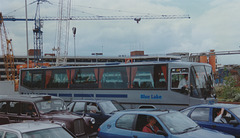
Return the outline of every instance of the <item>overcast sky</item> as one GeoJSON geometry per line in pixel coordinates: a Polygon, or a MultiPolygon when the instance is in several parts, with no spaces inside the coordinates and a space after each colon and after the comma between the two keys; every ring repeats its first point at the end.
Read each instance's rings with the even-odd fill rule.
{"type": "MultiPolygon", "coordinates": [[[[69,57],[74,55],[74,41],[72,31],[72,27],[77,27],[76,42],[76,56],[90,56],[91,53],[102,52],[106,56],[130,55],[130,51],[139,50],[144,50],[146,54],[164,54],[174,52],[187,52],[191,53],[208,52],[212,49],[216,51],[225,51],[240,50],[240,0],[149,0],[72,0],[71,16],[129,16],[136,15],[140,16],[149,15],[189,15],[192,19],[169,19],[141,20],[138,24],[132,20],[110,20],[104,21],[100,20],[78,21],[71,21],[70,24],[68,53],[69,57]]],[[[15,55],[26,55],[26,39],[25,22],[19,22],[6,21],[5,24],[9,32],[8,37],[13,39],[12,43],[15,55]]],[[[1,0],[0,9],[4,16],[13,16],[17,18],[25,18],[25,0],[1,0]]],[[[57,21],[45,21],[43,25],[43,53],[53,53],[52,48],[56,45],[57,21]]],[[[40,5],[41,17],[57,17],[58,7],[58,0],[49,0],[51,4],[45,2],[40,5]]],[[[240,64],[239,55],[226,55],[217,57],[219,64],[240,64]]],[[[28,4],[28,17],[33,19],[36,11],[36,3],[30,4],[35,0],[27,0],[28,4]]],[[[34,27],[34,22],[29,22],[29,48],[33,49],[33,35],[32,30],[34,27]]]]}

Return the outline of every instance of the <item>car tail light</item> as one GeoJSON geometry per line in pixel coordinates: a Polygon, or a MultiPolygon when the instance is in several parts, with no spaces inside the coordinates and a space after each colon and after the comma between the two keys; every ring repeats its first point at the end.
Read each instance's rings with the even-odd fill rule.
{"type": "Polygon", "coordinates": [[[97,131],[100,132],[100,128],[99,127],[97,131]]]}

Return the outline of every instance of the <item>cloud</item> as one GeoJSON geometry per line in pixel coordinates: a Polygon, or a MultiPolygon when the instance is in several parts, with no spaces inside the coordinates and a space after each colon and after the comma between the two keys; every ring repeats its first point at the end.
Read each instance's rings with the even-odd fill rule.
{"type": "MultiPolygon", "coordinates": [[[[184,2],[178,2],[167,0],[120,0],[79,0],[72,0],[72,16],[92,16],[96,15],[115,16],[144,15],[150,14],[155,15],[167,14],[176,15],[182,15],[189,14],[192,19],[171,19],[141,20],[139,24],[132,20],[115,20],[99,21],[95,20],[87,21],[70,21],[69,40],[68,55],[72,56],[74,53],[74,41],[71,29],[73,27],[77,27],[76,42],[77,56],[88,56],[95,52],[104,52],[104,55],[108,56],[129,55],[131,50],[144,50],[146,54],[164,54],[174,52],[206,52],[213,48],[217,51],[238,49],[239,44],[240,28],[239,24],[240,2],[237,0],[230,1],[226,0],[207,0],[196,2],[189,0],[184,0],[184,2]]],[[[17,56],[26,54],[25,45],[26,47],[25,28],[25,22],[7,22],[6,25],[10,33],[9,34],[13,39],[14,52],[17,56]]],[[[51,53],[54,46],[56,46],[56,21],[45,21],[43,28],[43,35],[44,53],[51,53]]],[[[24,6],[24,2],[16,0],[12,0],[11,2],[3,1],[5,6],[0,5],[3,13],[11,13],[17,17],[25,17],[24,8],[19,9],[15,12],[11,12],[20,7],[24,6]]],[[[53,5],[46,3],[41,4],[41,17],[57,17],[58,0],[52,0],[53,5]]],[[[32,30],[34,26],[33,22],[29,22],[29,40],[30,48],[33,48],[33,41],[32,30]]],[[[28,6],[29,16],[33,18],[36,10],[36,3],[28,6]]],[[[220,63],[226,64],[221,58],[220,63]]]]}
{"type": "MultiPolygon", "coordinates": [[[[228,1],[222,0],[220,1],[214,1],[212,4],[211,2],[212,8],[206,11],[198,18],[194,20],[192,31],[192,38],[194,43],[201,44],[199,45],[198,46],[199,50],[208,51],[211,49],[215,49],[217,51],[229,51],[238,49],[240,32],[238,31],[240,27],[238,24],[240,21],[239,14],[240,10],[238,7],[240,6],[240,2],[238,1],[228,1]]],[[[227,64],[226,60],[223,60],[223,58],[219,58],[219,62],[222,64],[227,64]]],[[[231,61],[239,64],[239,61],[234,58],[231,61]]]]}

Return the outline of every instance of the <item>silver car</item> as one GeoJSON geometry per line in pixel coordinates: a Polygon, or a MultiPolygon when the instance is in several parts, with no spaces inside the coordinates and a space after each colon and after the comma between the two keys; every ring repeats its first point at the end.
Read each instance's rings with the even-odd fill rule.
{"type": "Polygon", "coordinates": [[[36,122],[32,121],[33,122],[15,123],[3,125],[0,125],[0,138],[40,138],[73,138],[74,136],[68,131],[63,127],[57,124],[51,123],[36,122]]]}

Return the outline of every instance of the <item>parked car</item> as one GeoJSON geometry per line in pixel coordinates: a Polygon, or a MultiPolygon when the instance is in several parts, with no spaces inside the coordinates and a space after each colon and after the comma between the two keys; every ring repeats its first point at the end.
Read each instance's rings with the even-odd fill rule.
{"type": "Polygon", "coordinates": [[[80,115],[86,114],[86,115],[94,118],[96,122],[95,121],[94,127],[93,127],[96,132],[97,130],[101,124],[107,120],[108,118],[112,116],[114,112],[124,110],[125,108],[120,104],[116,101],[106,100],[78,100],[71,102],[67,107],[69,111],[77,114],[80,115]]]}
{"type": "Polygon", "coordinates": [[[67,129],[77,136],[92,135],[93,130],[91,128],[95,121],[94,118],[75,115],[69,112],[68,111],[64,102],[61,98],[53,96],[45,95],[15,95],[9,96],[5,95],[1,95],[0,98],[0,118],[3,120],[7,120],[7,121],[4,122],[5,125],[8,120],[10,123],[18,123],[23,121],[24,120],[50,120],[54,121],[61,122],[65,125],[67,129]]]}
{"type": "Polygon", "coordinates": [[[4,125],[0,125],[0,137],[3,138],[71,138],[75,137],[75,136],[63,127],[62,127],[59,125],[52,123],[33,122],[29,122],[25,123],[15,123],[4,125]]]}
{"type": "Polygon", "coordinates": [[[228,104],[221,104],[215,103],[217,104],[205,104],[193,106],[185,109],[181,111],[181,112],[189,117],[201,126],[206,128],[213,129],[227,133],[240,137],[240,105],[228,104]],[[217,112],[222,109],[220,108],[224,108],[224,113],[222,117],[227,121],[225,122],[214,122],[216,121],[215,119],[217,116],[217,112]]]}
{"type": "Polygon", "coordinates": [[[167,110],[163,111],[157,110],[153,111],[147,110],[137,110],[129,110],[117,112],[110,118],[101,125],[98,130],[98,137],[103,138],[159,138],[163,138],[167,137],[172,138],[211,138],[215,137],[220,138],[231,138],[234,136],[213,130],[204,129],[202,128],[192,120],[183,114],[177,111],[171,111],[167,110]],[[152,130],[147,132],[146,129],[151,129],[147,124],[152,121],[148,121],[149,118],[154,118],[156,123],[152,130]],[[154,128],[154,133],[152,132],[154,128]]]}

